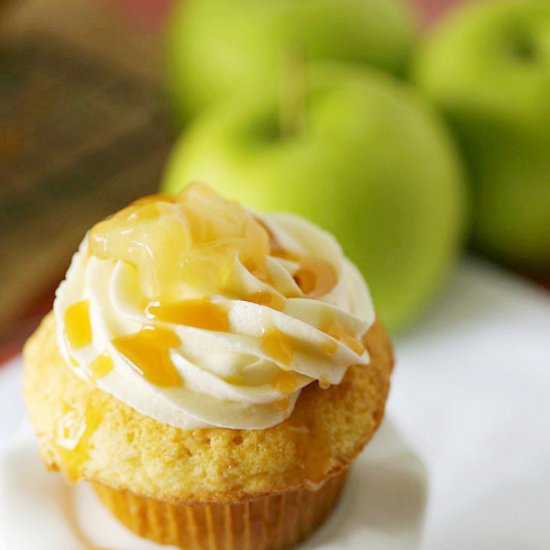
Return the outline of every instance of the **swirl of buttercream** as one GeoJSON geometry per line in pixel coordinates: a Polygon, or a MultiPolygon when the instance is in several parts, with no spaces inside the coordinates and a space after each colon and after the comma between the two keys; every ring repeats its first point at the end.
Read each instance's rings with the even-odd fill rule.
{"type": "Polygon", "coordinates": [[[317,380],[322,387],[340,383],[349,366],[370,362],[361,338],[376,318],[367,286],[356,267],[345,257],[335,238],[310,222],[291,214],[254,214],[220,198],[203,186],[190,186],[185,198],[150,200],[93,228],[83,241],[56,295],[54,309],[58,330],[58,345],[67,363],[74,372],[144,415],[183,429],[210,427],[264,429],[281,422],[291,414],[301,389],[317,380]],[[211,216],[207,225],[193,228],[197,221],[211,216]],[[226,209],[234,209],[225,220],[226,209]],[[158,276],[158,265],[166,271],[158,276]],[[168,294],[161,292],[173,283],[168,294]]]}

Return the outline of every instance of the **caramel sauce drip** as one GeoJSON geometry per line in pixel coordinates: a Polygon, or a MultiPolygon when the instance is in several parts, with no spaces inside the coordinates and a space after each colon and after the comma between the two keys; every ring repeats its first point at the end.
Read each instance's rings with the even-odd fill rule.
{"type": "Polygon", "coordinates": [[[91,440],[102,420],[102,414],[95,410],[88,408],[83,412],[66,404],[61,414],[57,420],[54,443],[60,456],[61,467],[69,482],[74,483],[82,477],[82,469],[88,460],[91,448],[91,440]]]}
{"type": "Polygon", "coordinates": [[[89,303],[86,299],[71,305],[67,309],[64,316],[65,326],[65,333],[70,346],[77,348],[81,348],[90,344],[92,340],[92,331],[89,313],[89,303]]]}
{"type": "Polygon", "coordinates": [[[265,290],[260,290],[253,294],[248,297],[248,301],[261,305],[269,307],[275,310],[280,311],[284,308],[285,300],[283,297],[273,292],[265,290]]]}
{"type": "Polygon", "coordinates": [[[326,321],[321,324],[321,330],[334,338],[340,342],[345,346],[358,355],[364,354],[365,348],[364,343],[359,339],[348,333],[340,323],[329,317],[326,321]]]}
{"type": "Polygon", "coordinates": [[[206,299],[200,299],[186,300],[174,303],[163,304],[157,303],[152,303],[147,306],[146,311],[147,316],[152,319],[207,330],[225,332],[229,331],[229,319],[228,310],[224,305],[213,303],[206,299]]]}
{"type": "Polygon", "coordinates": [[[326,378],[325,377],[321,377],[319,380],[319,387],[322,389],[328,389],[331,385],[330,381],[326,378]]]}
{"type": "Polygon", "coordinates": [[[306,474],[306,487],[313,490],[318,489],[321,484],[326,480],[327,474],[331,468],[331,462],[332,452],[330,443],[326,435],[319,434],[318,438],[312,438],[311,434],[316,431],[314,424],[316,419],[309,418],[304,420],[303,424],[295,429],[291,432],[296,451],[297,459],[295,465],[302,475],[306,474]]]}
{"type": "Polygon", "coordinates": [[[180,386],[183,382],[170,357],[169,349],[179,345],[180,341],[176,334],[169,330],[151,326],[147,326],[134,334],[113,339],[113,344],[116,348],[129,362],[136,372],[149,382],[157,386],[166,388],[180,386]]]}
{"type": "Polygon", "coordinates": [[[291,337],[274,327],[271,327],[265,330],[260,341],[260,345],[262,350],[280,364],[286,366],[290,365],[294,355],[291,337]]]}
{"type": "Polygon", "coordinates": [[[100,354],[95,360],[91,362],[88,369],[90,376],[93,381],[96,381],[108,375],[112,371],[114,367],[112,359],[106,354],[100,354]]]}
{"type": "Polygon", "coordinates": [[[297,389],[298,385],[298,381],[296,375],[292,372],[284,370],[280,370],[273,378],[272,383],[274,389],[284,394],[291,394],[297,389]]]}

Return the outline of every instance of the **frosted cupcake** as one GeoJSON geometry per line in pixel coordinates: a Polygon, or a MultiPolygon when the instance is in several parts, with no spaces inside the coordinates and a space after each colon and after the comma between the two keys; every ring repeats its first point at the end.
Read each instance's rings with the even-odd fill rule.
{"type": "Polygon", "coordinates": [[[89,230],[56,296],[53,314],[48,315],[25,347],[25,398],[46,467],[63,472],[70,482],[90,481],[104,504],[132,531],[151,540],[184,548],[280,549],[292,547],[320,525],[336,504],[350,464],[376,431],[383,415],[393,361],[390,342],[376,321],[367,286],[333,237],[305,220],[289,214],[258,215],[216,194],[204,185],[191,185],[178,197],[153,196],[140,200],[89,230]]]}

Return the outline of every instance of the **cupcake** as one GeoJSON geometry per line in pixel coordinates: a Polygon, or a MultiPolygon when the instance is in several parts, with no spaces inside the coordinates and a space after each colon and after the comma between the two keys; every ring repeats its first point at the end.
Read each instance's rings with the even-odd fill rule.
{"type": "Polygon", "coordinates": [[[390,342],[376,319],[366,283],[332,236],[302,218],[288,214],[256,214],[216,194],[205,185],[194,184],[177,197],[152,196],[140,200],[93,227],[86,236],[56,294],[54,308],[25,346],[24,396],[38,440],[41,457],[48,469],[61,471],[71,484],[82,480],[91,483],[104,505],[133,532],[156,542],[200,550],[212,548],[271,550],[289,548],[305,538],[328,517],[338,500],[351,463],[375,432],[383,416],[393,362],[390,342]]]}

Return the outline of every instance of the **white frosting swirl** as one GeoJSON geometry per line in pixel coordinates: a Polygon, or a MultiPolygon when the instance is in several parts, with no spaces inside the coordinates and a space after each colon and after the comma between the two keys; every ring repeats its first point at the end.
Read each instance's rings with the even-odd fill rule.
{"type": "Polygon", "coordinates": [[[81,378],[92,379],[86,367],[102,354],[111,358],[113,367],[106,375],[92,381],[100,388],[136,410],[161,422],[185,429],[191,429],[214,426],[238,429],[264,429],[279,423],[291,414],[301,389],[316,380],[326,384],[339,384],[350,365],[369,363],[368,351],[349,345],[345,338],[338,339],[324,332],[323,320],[330,319],[345,331],[345,335],[359,342],[375,317],[368,289],[355,266],[344,256],[340,247],[332,236],[301,218],[286,214],[270,214],[259,218],[285,248],[298,255],[322,259],[331,264],[337,276],[337,283],[328,294],[317,298],[305,297],[293,277],[298,266],[291,260],[269,255],[266,264],[271,283],[256,278],[236,258],[232,276],[241,287],[253,292],[268,289],[287,296],[280,311],[252,302],[221,295],[210,295],[209,300],[225,307],[228,313],[228,331],[220,332],[152,319],[145,314],[142,305],[144,300],[136,268],[125,261],[91,255],[87,237],[83,242],[57,292],[54,308],[58,329],[58,345],[67,363],[81,378]],[[113,344],[115,338],[136,333],[146,325],[170,329],[180,339],[180,345],[170,348],[169,356],[184,383],[174,387],[159,387],[140,375],[113,344]],[[73,347],[66,336],[66,313],[70,305],[87,300],[92,334],[90,343],[82,347],[73,347]],[[261,344],[262,338],[271,327],[289,337],[293,348],[292,360],[286,365],[269,354],[261,344]],[[286,395],[272,382],[278,374],[291,370],[297,387],[286,395]]]}

